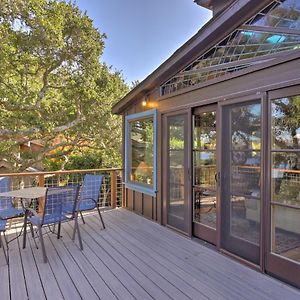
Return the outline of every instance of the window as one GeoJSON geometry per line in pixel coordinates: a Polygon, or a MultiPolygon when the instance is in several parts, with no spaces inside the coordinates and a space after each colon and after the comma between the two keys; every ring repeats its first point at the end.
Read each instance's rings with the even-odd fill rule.
{"type": "Polygon", "coordinates": [[[197,85],[222,76],[227,74],[231,74],[235,72],[276,58],[275,53],[299,49],[300,45],[300,37],[299,33],[300,25],[300,5],[298,0],[274,0],[265,8],[256,14],[249,20],[239,27],[194,61],[166,82],[161,87],[161,96],[169,94],[187,87],[197,85]]]}
{"type": "Polygon", "coordinates": [[[271,174],[272,178],[271,187],[271,192],[272,244],[272,252],[300,263],[300,191],[299,187],[300,179],[300,95],[285,97],[272,100],[271,105],[271,124],[272,128],[271,139],[271,159],[272,165],[271,174]]]}
{"type": "Polygon", "coordinates": [[[156,190],[156,110],[149,110],[147,111],[127,116],[125,120],[125,183],[128,188],[155,196],[156,190]]]}

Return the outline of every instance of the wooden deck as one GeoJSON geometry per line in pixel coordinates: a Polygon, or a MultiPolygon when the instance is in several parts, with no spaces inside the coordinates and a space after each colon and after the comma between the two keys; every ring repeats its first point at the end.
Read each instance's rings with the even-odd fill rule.
{"type": "MultiPolygon", "coordinates": [[[[117,209],[104,212],[103,215],[107,228],[100,231],[100,224],[96,213],[86,216],[86,225],[81,224],[81,230],[85,249],[81,252],[76,244],[71,241],[70,237],[72,230],[71,224],[64,224],[62,232],[63,238],[58,241],[54,235],[45,234],[45,241],[49,264],[43,264],[40,249],[36,249],[31,236],[25,250],[21,250],[21,239],[11,242],[9,251],[10,265],[6,266],[2,252],[0,252],[0,300],[13,299],[32,299],[36,300],[45,299],[75,299],[181,299],[257,299],[261,300],[268,299],[300,299],[300,291],[289,286],[275,279],[252,270],[229,258],[192,240],[186,238],[166,228],[145,219],[124,209],[117,209]]],[[[16,234],[18,228],[14,228],[9,238],[16,234]]]]}

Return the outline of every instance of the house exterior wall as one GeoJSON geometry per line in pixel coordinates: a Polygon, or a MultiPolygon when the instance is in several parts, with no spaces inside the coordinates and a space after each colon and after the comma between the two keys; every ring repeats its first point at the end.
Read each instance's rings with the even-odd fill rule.
{"type": "Polygon", "coordinates": [[[282,61],[275,65],[270,65],[258,70],[242,72],[236,74],[231,78],[208,82],[204,85],[197,87],[191,87],[176,93],[161,97],[159,94],[159,86],[156,87],[127,108],[124,112],[124,116],[144,111],[148,109],[156,108],[158,112],[157,145],[157,196],[153,197],[139,192],[126,189],[126,207],[159,223],[165,223],[163,219],[163,201],[162,188],[164,180],[162,167],[164,154],[162,150],[163,133],[162,128],[162,118],[165,113],[185,109],[191,109],[194,107],[226,101],[249,95],[257,95],[258,98],[270,91],[276,89],[300,84],[300,56],[299,53],[293,56],[287,61],[282,61]],[[148,107],[143,107],[142,102],[146,96],[149,100],[148,107]]]}

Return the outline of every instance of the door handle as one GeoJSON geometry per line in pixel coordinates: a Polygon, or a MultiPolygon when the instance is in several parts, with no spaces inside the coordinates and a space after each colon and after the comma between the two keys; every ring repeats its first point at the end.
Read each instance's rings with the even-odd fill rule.
{"type": "Polygon", "coordinates": [[[215,181],[219,186],[220,180],[220,172],[216,172],[215,175],[215,181]]]}

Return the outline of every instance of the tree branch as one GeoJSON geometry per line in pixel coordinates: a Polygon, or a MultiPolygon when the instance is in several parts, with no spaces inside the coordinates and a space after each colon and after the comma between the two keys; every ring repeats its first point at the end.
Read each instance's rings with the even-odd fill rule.
{"type": "MultiPolygon", "coordinates": [[[[20,131],[21,130],[0,129],[0,141],[3,140],[8,140],[12,138],[12,136],[15,141],[22,141],[22,138],[26,137],[43,132],[43,129],[38,127],[33,127],[26,130],[20,131]]],[[[82,115],[80,110],[78,108],[76,119],[64,125],[55,127],[51,132],[55,133],[59,133],[67,130],[77,125],[82,122],[84,118],[82,115]]]]}

